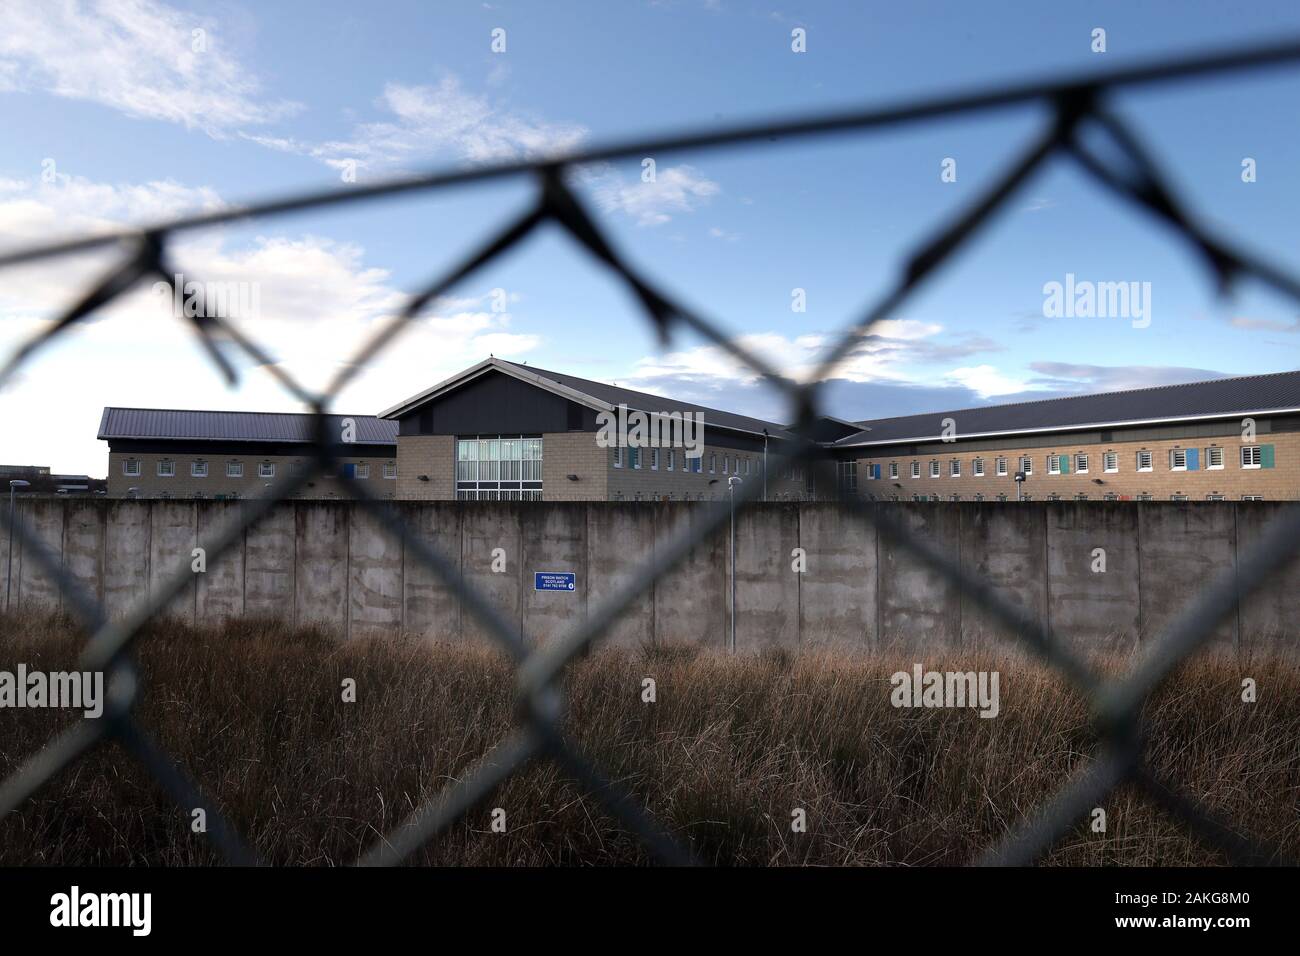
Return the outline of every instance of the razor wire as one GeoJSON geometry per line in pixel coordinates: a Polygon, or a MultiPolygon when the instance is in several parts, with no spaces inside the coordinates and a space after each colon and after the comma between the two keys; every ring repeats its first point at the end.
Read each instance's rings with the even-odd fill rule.
{"type": "MultiPolygon", "coordinates": [[[[1223,290],[1249,276],[1300,302],[1300,278],[1235,246],[1197,222],[1174,192],[1129,122],[1109,108],[1107,93],[1241,71],[1300,65],[1300,38],[1276,45],[1225,51],[1131,68],[782,122],[767,122],[611,145],[545,159],[493,164],[300,195],[183,218],[142,229],[107,233],[0,254],[0,269],[107,247],[121,248],[123,258],[43,331],[22,344],[0,370],[1,389],[37,350],[147,278],[175,283],[168,261],[168,243],[179,233],[244,220],[261,219],[402,193],[435,191],[488,180],[532,178],[536,185],[532,206],[423,288],[373,334],[319,395],[299,384],[229,317],[198,314],[185,318],[203,350],[229,384],[239,377],[226,350],[235,350],[266,371],[313,416],[309,464],[277,479],[265,496],[241,502],[202,546],[214,561],[313,478],[337,472],[341,445],[329,436],[331,403],[346,385],[413,324],[428,305],[548,223],[556,225],[629,288],[666,346],[681,329],[693,331],[754,371],[787,401],[794,439],[790,461],[812,469],[829,456],[804,434],[819,414],[818,387],[849,359],[870,334],[983,227],[1048,159],[1064,155],[1111,192],[1150,214],[1194,249],[1223,290]],[[789,380],[726,332],[633,268],[589,214],[568,176],[584,165],[639,156],[859,133],[1026,104],[1046,106],[1051,119],[992,185],[910,254],[896,280],[845,329],[804,383],[789,380]],[[1091,129],[1103,134],[1123,162],[1101,158],[1081,136],[1091,129]]],[[[1214,815],[1152,769],[1145,757],[1142,706],[1169,675],[1209,641],[1220,621],[1300,553],[1300,506],[1286,507],[1255,550],[1209,585],[1143,652],[1130,674],[1104,679],[1038,618],[910,530],[890,508],[841,494],[843,506],[990,616],[1002,638],[1062,674],[1089,702],[1100,749],[1095,760],[1028,819],[1016,824],[975,862],[986,865],[1024,865],[1041,859],[1099,800],[1124,783],[1134,785],[1199,839],[1237,864],[1282,863],[1282,848],[1263,845],[1214,815]]],[[[636,798],[585,760],[564,729],[565,703],[560,684],[568,665],[598,642],[625,609],[729,520],[731,502],[700,503],[702,517],[673,535],[665,546],[566,635],[532,649],[523,633],[433,545],[410,531],[391,508],[357,483],[345,483],[348,493],[409,554],[435,574],[514,663],[516,730],[359,856],[360,865],[398,865],[459,820],[533,760],[550,760],[639,839],[654,857],[671,865],[696,862],[679,835],[668,832],[636,798]]],[[[90,638],[80,654],[80,667],[106,673],[108,698],[103,717],[82,720],[47,743],[0,784],[0,817],[14,811],[52,778],[108,740],[116,741],[152,775],[179,807],[206,809],[209,841],[228,864],[259,862],[236,829],[134,718],[140,677],[132,654],[143,630],[193,579],[189,567],[179,567],[121,617],[114,620],[28,529],[0,510],[11,539],[50,579],[90,638]]],[[[760,491],[754,482],[734,493],[737,508],[752,507],[760,491]]]]}

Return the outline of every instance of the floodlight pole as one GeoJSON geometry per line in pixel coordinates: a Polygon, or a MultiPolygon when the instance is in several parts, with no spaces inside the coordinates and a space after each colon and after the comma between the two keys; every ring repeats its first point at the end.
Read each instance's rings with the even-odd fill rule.
{"type": "Polygon", "coordinates": [[[736,651],[736,551],[735,524],[735,505],[734,494],[735,486],[742,482],[741,478],[733,476],[728,479],[728,487],[730,499],[731,520],[730,541],[730,626],[729,647],[730,653],[734,655],[736,651]]]}
{"type": "Polygon", "coordinates": [[[8,550],[6,581],[6,590],[5,609],[7,613],[10,609],[11,587],[13,556],[16,540],[14,519],[15,511],[15,490],[19,487],[29,487],[30,481],[15,479],[9,482],[10,488],[8,550]]]}

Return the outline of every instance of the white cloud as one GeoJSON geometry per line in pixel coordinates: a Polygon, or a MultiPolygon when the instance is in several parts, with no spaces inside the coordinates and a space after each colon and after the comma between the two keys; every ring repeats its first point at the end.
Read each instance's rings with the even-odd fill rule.
{"type": "MultiPolygon", "coordinates": [[[[716,345],[705,345],[638,361],[629,387],[653,391],[656,381],[691,381],[703,387],[719,389],[737,384],[752,385],[760,380],[759,374],[716,345]]],[[[832,377],[853,382],[907,381],[899,367],[913,356],[913,344],[937,335],[944,329],[941,325],[913,320],[889,320],[879,324],[872,336],[860,344],[835,371],[832,377]]],[[[737,336],[736,342],[785,376],[799,382],[807,382],[818,372],[821,360],[835,339],[826,335],[808,334],[791,337],[775,331],[737,336]]]]}
{"type": "MultiPolygon", "coordinates": [[[[106,455],[93,435],[102,405],[301,410],[272,377],[232,351],[243,371],[239,390],[230,392],[194,342],[187,324],[171,315],[170,298],[153,292],[151,281],[122,296],[35,357],[0,395],[0,420],[15,424],[5,432],[6,454],[61,470],[102,475],[106,455]],[[23,413],[41,407],[40,417],[23,413]]],[[[387,270],[368,264],[361,246],[314,235],[264,235],[236,244],[223,229],[181,239],[171,250],[170,262],[189,279],[210,283],[242,283],[257,291],[257,313],[236,323],[294,377],[311,388],[322,388],[407,298],[387,270]]],[[[335,406],[340,410],[370,415],[486,356],[522,357],[538,346],[540,337],[512,330],[513,314],[490,309],[491,290],[468,290],[436,303],[353,381],[335,406]]],[[[63,186],[7,180],[0,187],[0,233],[17,241],[43,235],[53,222],[107,228],[221,202],[210,189],[173,183],[114,185],[67,179],[63,186]]],[[[0,360],[29,337],[45,328],[90,282],[124,254],[115,248],[95,255],[5,269],[0,284],[0,360]]]]}
{"type": "MultiPolygon", "coordinates": [[[[387,83],[377,105],[392,118],[359,124],[346,139],[315,143],[290,138],[244,134],[246,138],[275,150],[305,154],[337,169],[352,161],[358,168],[377,171],[426,162],[446,154],[472,162],[545,157],[569,152],[585,139],[589,130],[577,123],[552,123],[524,115],[485,95],[465,91],[457,77],[448,74],[436,86],[387,83]]],[[[489,76],[490,86],[500,81],[489,76]]]]}
{"type": "Polygon", "coordinates": [[[183,13],[155,0],[118,0],[84,3],[73,0],[42,0],[38,2],[5,4],[0,43],[0,91],[40,91],[63,97],[100,103],[130,116],[179,123],[218,138],[234,127],[267,123],[296,111],[298,104],[263,99],[254,72],[223,49],[213,20],[183,13]],[[202,30],[206,49],[197,51],[194,30],[202,30]]]}
{"type": "Polygon", "coordinates": [[[641,226],[655,226],[670,222],[673,213],[690,213],[721,191],[719,185],[703,176],[691,165],[683,165],[658,169],[654,182],[628,181],[612,167],[604,166],[585,169],[577,178],[578,183],[591,191],[598,207],[603,211],[620,213],[629,217],[641,226]]]}
{"type": "Polygon", "coordinates": [[[996,395],[1007,395],[1034,389],[1026,381],[1005,376],[1001,371],[990,365],[981,365],[954,369],[945,376],[948,380],[961,385],[978,394],[981,399],[996,395]]]}

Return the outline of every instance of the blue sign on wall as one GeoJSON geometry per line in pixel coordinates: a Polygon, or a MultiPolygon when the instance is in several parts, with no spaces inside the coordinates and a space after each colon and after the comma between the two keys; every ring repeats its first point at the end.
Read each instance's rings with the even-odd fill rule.
{"type": "Polygon", "coordinates": [[[576,576],[574,572],[535,572],[535,591],[576,591],[576,576]]]}

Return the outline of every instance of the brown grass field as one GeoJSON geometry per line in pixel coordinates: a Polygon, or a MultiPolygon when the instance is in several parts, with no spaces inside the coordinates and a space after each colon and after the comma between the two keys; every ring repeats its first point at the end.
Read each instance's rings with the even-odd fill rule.
{"type": "MultiPolygon", "coordinates": [[[[974,710],[893,708],[889,674],[910,668],[914,660],[774,654],[733,659],[681,648],[596,652],[569,671],[567,728],[583,755],[633,794],[704,863],[727,865],[964,865],[1088,764],[1094,744],[1083,699],[1051,671],[1018,657],[939,655],[919,659],[928,669],[1001,671],[1001,715],[981,720],[974,710]],[[807,811],[808,833],[791,833],[791,809],[807,811]],[[641,681],[656,679],[658,702],[641,702],[641,681]]],[[[208,628],[156,623],[137,645],[144,689],[136,712],[141,723],[218,804],[265,862],[284,865],[348,865],[510,730],[512,678],[505,658],[487,649],[395,639],[341,643],[323,632],[248,621],[208,628]],[[340,686],[347,676],[357,680],[359,701],[342,703],[340,686]]],[[[1200,657],[1181,670],[1147,707],[1152,765],[1233,826],[1300,858],[1300,669],[1293,660],[1200,657]],[[1243,676],[1258,681],[1258,703],[1241,703],[1243,676]]],[[[19,810],[0,820],[0,865],[205,865],[219,861],[203,836],[190,833],[190,819],[123,750],[109,743],[47,783],[19,810]]],[[[634,865],[652,862],[636,840],[548,762],[535,762],[509,779],[486,803],[425,847],[411,862],[433,865],[634,865]],[[492,833],[491,808],[506,809],[507,832],[492,833]]],[[[1193,865],[1225,862],[1135,790],[1125,786],[1104,801],[1109,831],[1095,835],[1082,820],[1044,861],[1052,865],[1193,865]]],[[[78,644],[70,621],[56,617],[0,616],[0,668],[72,669],[78,644]]],[[[0,777],[7,776],[78,714],[45,710],[2,710],[0,714],[0,777]]]]}

